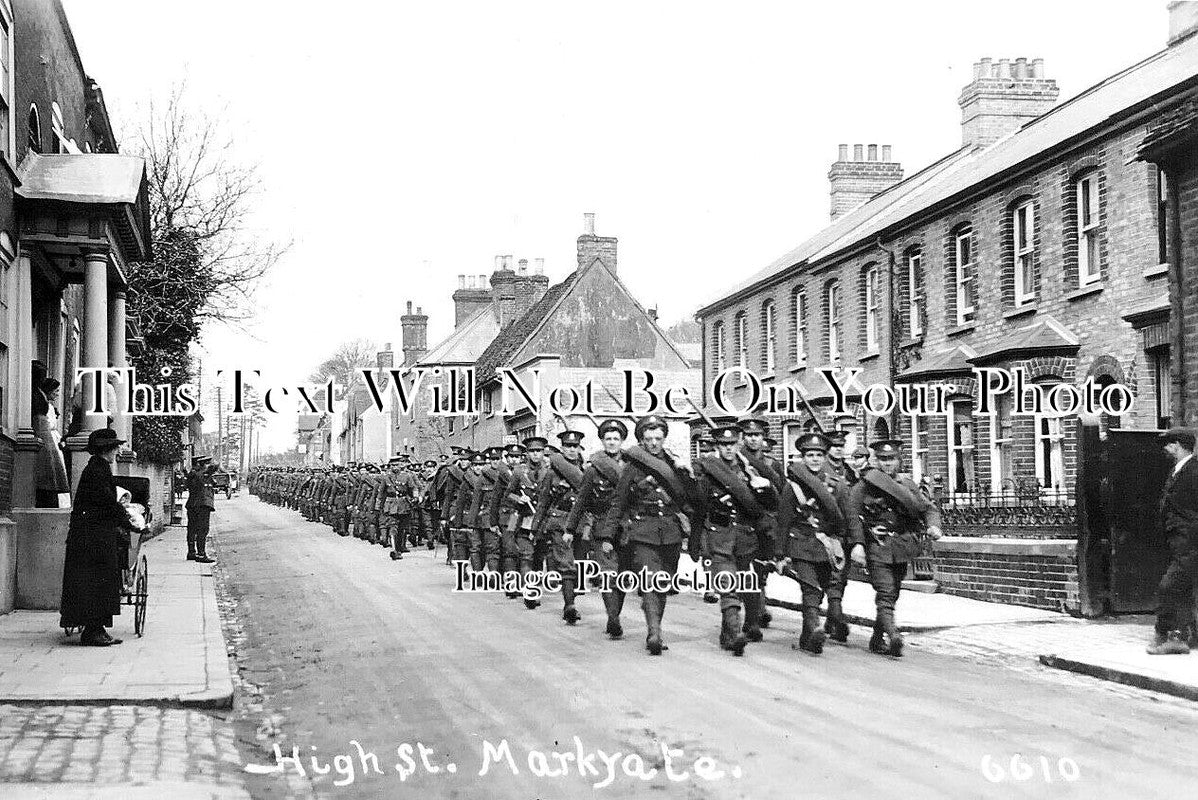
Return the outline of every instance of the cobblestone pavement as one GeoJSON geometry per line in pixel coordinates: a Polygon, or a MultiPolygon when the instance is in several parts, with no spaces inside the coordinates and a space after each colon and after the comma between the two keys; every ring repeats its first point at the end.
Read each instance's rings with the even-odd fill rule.
{"type": "MultiPolygon", "coordinates": [[[[240,757],[234,745],[232,724],[220,714],[205,711],[138,706],[95,707],[75,705],[43,706],[0,705],[0,779],[7,783],[51,783],[116,784],[160,782],[186,782],[213,787],[222,796],[243,796],[240,757]]],[[[7,794],[0,783],[0,795],[7,794]]]]}

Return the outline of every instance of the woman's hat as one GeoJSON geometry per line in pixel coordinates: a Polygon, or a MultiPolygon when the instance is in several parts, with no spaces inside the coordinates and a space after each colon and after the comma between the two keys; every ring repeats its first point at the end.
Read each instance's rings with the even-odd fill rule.
{"type": "Polygon", "coordinates": [[[89,435],[86,447],[87,452],[94,454],[98,454],[117,447],[126,441],[119,438],[115,430],[108,428],[92,431],[89,435]]]}

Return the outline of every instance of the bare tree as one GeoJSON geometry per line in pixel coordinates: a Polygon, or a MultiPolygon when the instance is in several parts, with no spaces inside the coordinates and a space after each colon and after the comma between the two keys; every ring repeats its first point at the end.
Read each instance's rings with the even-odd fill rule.
{"type": "Polygon", "coordinates": [[[256,165],[243,163],[236,158],[233,140],[216,120],[188,106],[184,85],[174,87],[165,104],[152,102],[138,127],[135,144],[128,150],[146,160],[152,230],[158,256],[153,263],[135,266],[146,292],[158,300],[149,311],[189,327],[210,318],[236,322],[250,317],[252,296],[258,280],[275,264],[289,245],[266,240],[247,225],[253,202],[261,188],[256,165]]]}
{"type": "Polygon", "coordinates": [[[375,366],[375,344],[365,339],[355,339],[343,343],[312,372],[308,379],[314,383],[323,383],[332,377],[338,386],[349,387],[356,377],[359,370],[375,366]]]}

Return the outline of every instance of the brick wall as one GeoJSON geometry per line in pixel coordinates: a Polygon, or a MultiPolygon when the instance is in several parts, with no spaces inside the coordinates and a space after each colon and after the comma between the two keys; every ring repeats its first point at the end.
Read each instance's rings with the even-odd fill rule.
{"type": "Polygon", "coordinates": [[[937,548],[934,564],[934,577],[943,592],[973,599],[1014,604],[1074,613],[1079,609],[1078,576],[1075,553],[1069,547],[1054,548],[1063,552],[1050,554],[1003,552],[981,552],[937,548]]]}

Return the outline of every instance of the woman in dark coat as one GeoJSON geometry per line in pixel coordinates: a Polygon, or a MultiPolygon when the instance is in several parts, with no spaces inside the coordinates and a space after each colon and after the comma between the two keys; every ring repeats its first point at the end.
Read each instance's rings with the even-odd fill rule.
{"type": "Polygon", "coordinates": [[[82,472],[76,491],[66,546],[60,623],[62,627],[82,627],[81,644],[87,646],[108,646],[123,641],[110,636],[104,628],[112,626],[112,616],[119,615],[122,590],[121,571],[128,545],[129,516],[117,498],[117,489],[110,466],[122,441],[112,429],[100,429],[90,433],[87,450],[92,456],[82,472]]]}

